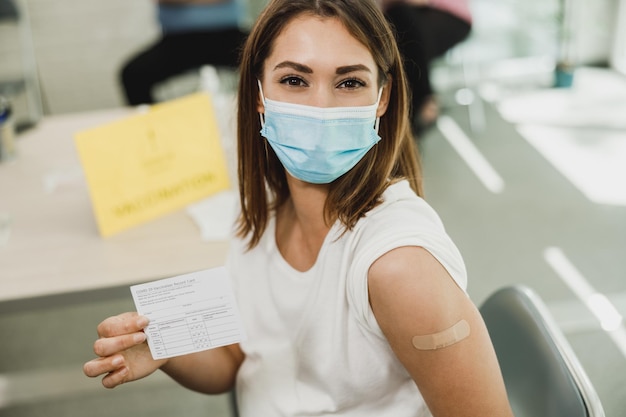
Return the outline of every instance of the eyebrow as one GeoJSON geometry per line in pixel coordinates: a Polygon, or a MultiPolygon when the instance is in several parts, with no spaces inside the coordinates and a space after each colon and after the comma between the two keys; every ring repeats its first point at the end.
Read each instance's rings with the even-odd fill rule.
{"type": "Polygon", "coordinates": [[[341,75],[353,72],[363,71],[366,72],[371,73],[371,71],[367,66],[360,64],[356,64],[358,65],[352,65],[340,67],[336,69],[336,74],[341,75]]]}
{"type": "Polygon", "coordinates": [[[314,71],[309,67],[305,65],[301,64],[291,61],[283,61],[275,66],[273,70],[284,68],[291,68],[297,71],[310,74],[314,71]]]}
{"type": "MultiPolygon", "coordinates": [[[[297,71],[309,74],[313,74],[313,69],[305,65],[301,64],[291,61],[283,61],[275,66],[273,70],[284,68],[291,68],[297,71]]],[[[362,71],[371,73],[371,70],[367,66],[360,64],[352,65],[338,67],[336,70],[336,74],[341,75],[353,72],[362,71]]]]}

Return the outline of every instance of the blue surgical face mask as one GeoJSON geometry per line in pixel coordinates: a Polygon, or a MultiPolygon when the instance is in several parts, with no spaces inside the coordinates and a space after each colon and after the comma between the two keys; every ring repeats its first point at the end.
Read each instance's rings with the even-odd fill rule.
{"type": "Polygon", "coordinates": [[[306,182],[317,184],[330,183],[353,168],[380,139],[378,132],[379,119],[376,114],[382,91],[381,89],[376,103],[367,106],[322,108],[276,101],[265,98],[259,81],[259,86],[266,113],[260,115],[262,128],[260,133],[268,141],[286,170],[294,177],[306,182]]]}

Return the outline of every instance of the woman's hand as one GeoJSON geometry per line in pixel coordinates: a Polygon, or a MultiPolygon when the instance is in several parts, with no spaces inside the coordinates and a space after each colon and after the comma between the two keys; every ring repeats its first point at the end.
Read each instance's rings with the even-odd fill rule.
{"type": "Polygon", "coordinates": [[[94,351],[99,357],[84,364],[83,371],[88,377],[96,377],[104,374],[102,381],[103,386],[107,388],[113,388],[123,383],[133,381],[148,376],[165,364],[166,360],[157,361],[153,360],[146,341],[146,336],[143,330],[148,324],[147,318],[132,312],[108,318],[101,322],[97,328],[99,338],[94,344],[94,351]]]}

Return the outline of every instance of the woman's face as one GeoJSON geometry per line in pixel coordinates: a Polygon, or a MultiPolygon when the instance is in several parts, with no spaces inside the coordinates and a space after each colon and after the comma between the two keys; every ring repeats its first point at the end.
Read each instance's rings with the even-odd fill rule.
{"type": "MultiPolygon", "coordinates": [[[[319,107],[339,107],[371,105],[376,102],[379,93],[377,67],[372,55],[366,46],[352,36],[337,18],[322,18],[305,14],[293,19],[275,39],[272,52],[264,62],[262,85],[265,97],[273,100],[319,107]]],[[[384,91],[380,103],[377,116],[382,116],[386,108],[388,100],[388,91],[384,91]]],[[[262,101],[259,99],[259,112],[264,113],[262,101]]]]}

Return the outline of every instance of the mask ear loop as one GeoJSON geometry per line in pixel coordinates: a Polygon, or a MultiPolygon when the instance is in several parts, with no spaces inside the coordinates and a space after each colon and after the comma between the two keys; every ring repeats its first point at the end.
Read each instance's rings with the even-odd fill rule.
{"type": "MultiPolygon", "coordinates": [[[[257,79],[257,83],[259,88],[260,95],[261,93],[262,102],[265,103],[265,99],[262,87],[260,80],[257,79]]],[[[260,123],[261,121],[261,127],[263,128],[265,124],[264,118],[264,114],[263,113],[259,113],[260,123]]]]}
{"type": "MultiPolygon", "coordinates": [[[[269,166],[269,161],[268,142],[266,138],[263,138],[265,154],[265,158],[266,172],[269,172],[270,167],[269,166]]],[[[257,82],[263,103],[265,103],[265,99],[262,87],[260,80],[257,79],[257,82]]],[[[264,118],[264,114],[263,113],[259,113],[260,123],[261,121],[261,127],[263,128],[265,124],[264,118]]]]}
{"type": "MultiPolygon", "coordinates": [[[[379,129],[380,121],[380,117],[376,117],[376,119],[374,127],[375,132],[378,133],[379,129]]],[[[383,87],[380,87],[376,104],[378,108],[378,106],[380,102],[380,100],[382,96],[383,87]]]]}

